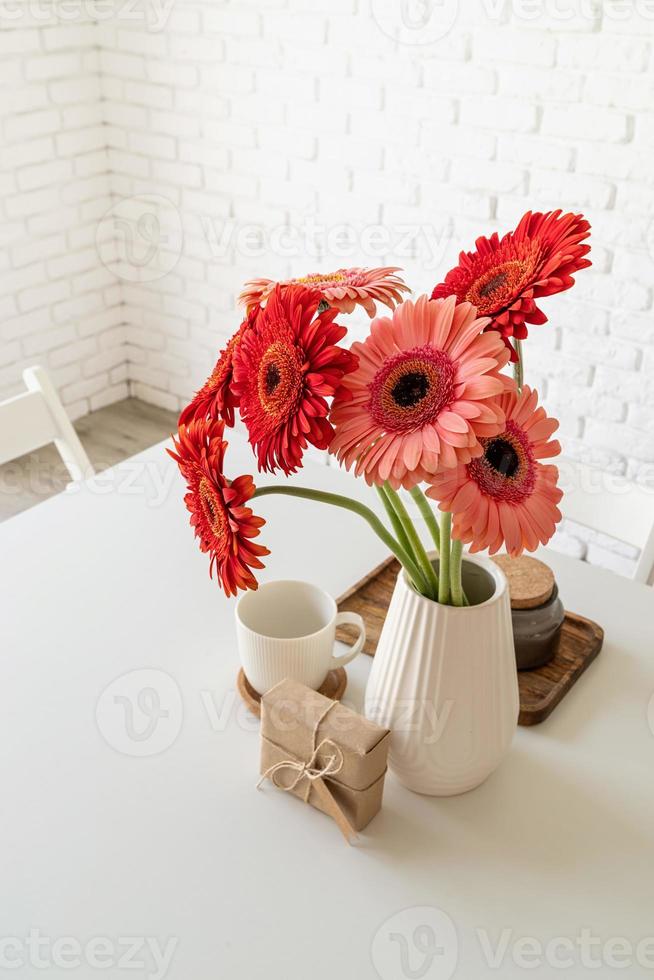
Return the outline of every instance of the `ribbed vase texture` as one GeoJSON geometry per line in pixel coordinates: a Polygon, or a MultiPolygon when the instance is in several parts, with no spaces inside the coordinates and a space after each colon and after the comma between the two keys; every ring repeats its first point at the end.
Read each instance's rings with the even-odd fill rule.
{"type": "Polygon", "coordinates": [[[447,796],[465,792],[481,784],[496,768],[507,752],[516,729],[519,710],[519,696],[507,581],[499,568],[488,559],[468,556],[465,561],[482,567],[494,581],[494,593],[483,603],[463,608],[441,605],[417,594],[400,572],[374,659],[366,690],[365,715],[392,730],[389,768],[408,789],[428,795],[447,796]]]}

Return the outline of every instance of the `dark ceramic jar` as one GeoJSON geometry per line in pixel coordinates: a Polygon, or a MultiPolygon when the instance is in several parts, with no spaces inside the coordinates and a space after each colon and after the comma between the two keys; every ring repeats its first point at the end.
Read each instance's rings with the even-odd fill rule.
{"type": "Polygon", "coordinates": [[[564,608],[558,593],[558,588],[555,583],[550,597],[543,603],[533,608],[512,608],[512,620],[517,666],[519,670],[533,669],[542,666],[550,661],[556,652],[558,638],[565,616],[564,608]]]}

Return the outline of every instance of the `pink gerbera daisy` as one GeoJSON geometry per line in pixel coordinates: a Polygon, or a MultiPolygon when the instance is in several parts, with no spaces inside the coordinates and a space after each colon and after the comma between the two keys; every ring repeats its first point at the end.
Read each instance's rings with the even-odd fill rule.
{"type": "Polygon", "coordinates": [[[467,303],[456,305],[455,297],[434,301],[423,295],[415,303],[407,299],[394,311],[393,316],[374,319],[366,342],[353,344],[352,351],[360,359],[357,370],[345,377],[335,396],[331,416],[336,433],[329,448],[348,469],[355,463],[356,476],[363,474],[369,484],[389,482],[395,487],[411,488],[441,467],[454,467],[482,453],[478,439],[502,431],[505,415],[494,398],[513,383],[500,373],[510,357],[498,333],[482,333],[489,319],[477,319],[474,307],[467,303]]]}
{"type": "Polygon", "coordinates": [[[549,438],[558,427],[558,421],[548,417],[542,407],[537,407],[538,395],[526,385],[521,392],[509,391],[497,399],[506,416],[504,431],[490,438],[482,438],[483,455],[454,469],[440,472],[431,478],[432,487],[426,493],[439,501],[440,510],[453,512],[453,536],[464,543],[470,543],[472,552],[488,548],[493,555],[504,543],[510,556],[517,556],[525,549],[532,551],[549,541],[561,516],[558,505],[563,493],[557,486],[558,470],[556,466],[541,464],[539,460],[560,454],[560,443],[549,438]]]}
{"type": "MultiPolygon", "coordinates": [[[[382,267],[370,269],[360,268],[340,269],[335,272],[326,274],[313,273],[303,277],[282,281],[279,286],[301,285],[318,291],[322,300],[329,306],[343,313],[351,313],[357,305],[361,305],[372,319],[376,314],[375,301],[383,303],[391,310],[402,301],[402,292],[410,292],[409,288],[396,273],[401,270],[397,267],[382,267]]],[[[254,279],[247,282],[239,297],[239,302],[247,307],[264,302],[278,283],[269,279],[254,279]]]]}

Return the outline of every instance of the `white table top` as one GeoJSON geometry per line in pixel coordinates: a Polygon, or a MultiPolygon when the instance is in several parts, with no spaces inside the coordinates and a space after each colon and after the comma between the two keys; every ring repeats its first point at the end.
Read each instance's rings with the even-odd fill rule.
{"type": "MultiPolygon", "coordinates": [[[[257,794],[258,724],[240,705],[234,688],[237,668],[232,605],[212,581],[189,527],[176,468],[158,445],[99,479],[98,485],[52,499],[0,526],[2,619],[0,653],[1,890],[0,911],[0,961],[22,958],[16,977],[44,976],[33,961],[40,954],[56,977],[72,974],[63,957],[78,942],[83,962],[76,977],[166,977],[172,980],[336,980],[522,977],[529,962],[531,977],[586,977],[592,958],[595,976],[649,977],[654,966],[652,862],[654,846],[654,591],[553,553],[548,554],[567,606],[600,622],[606,630],[605,650],[543,725],[518,731],[507,760],[483,787],[459,798],[435,799],[412,794],[388,775],[383,810],[351,848],[328,818],[269,786],[257,794]],[[135,701],[143,687],[153,687],[167,716],[151,718],[152,700],[135,701]],[[126,972],[126,937],[138,937],[132,959],[143,966],[126,972]],[[154,968],[153,944],[173,955],[168,967],[154,968]],[[30,928],[60,946],[27,947],[30,928]],[[108,937],[99,970],[98,937],[108,937]],[[439,951],[429,953],[432,926],[439,951]]],[[[383,548],[360,518],[308,502],[270,496],[255,503],[268,522],[260,539],[272,549],[264,578],[307,577],[338,595],[384,557],[383,548]]],[[[295,482],[361,495],[374,502],[373,493],[336,470],[309,464],[295,482]]],[[[349,669],[348,703],[359,707],[370,662],[362,656],[349,669]]],[[[251,458],[235,447],[228,455],[229,472],[254,472],[251,458]]]]}

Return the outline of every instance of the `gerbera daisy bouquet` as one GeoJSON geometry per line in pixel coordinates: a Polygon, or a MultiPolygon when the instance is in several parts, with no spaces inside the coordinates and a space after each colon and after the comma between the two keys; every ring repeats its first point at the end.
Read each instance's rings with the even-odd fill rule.
{"type": "Polygon", "coordinates": [[[364,518],[402,565],[417,592],[445,604],[466,605],[461,575],[463,546],[492,554],[504,547],[512,557],[548,542],[560,517],[557,467],[546,461],[561,452],[552,436],[559,424],[538,405],[538,394],[523,383],[522,346],[530,325],[547,321],[536,301],[574,285],[573,274],[587,266],[589,223],[580,215],[555,213],[527,213],[512,233],[477,239],[475,252],[461,252],[459,263],[429,295],[411,299],[397,268],[347,269],[278,282],[260,278],[247,283],[239,298],[245,309],[243,321],[220,355],[213,372],[181,415],[173,455],[189,488],[185,499],[201,549],[210,554],[210,568],[227,594],[257,587],[255,574],[268,550],[255,541],[264,522],[248,506],[254,497],[282,493],[348,509],[364,518]],[[225,475],[225,428],[233,425],[238,410],[261,472],[297,473],[309,446],[327,451],[378,493],[386,519],[360,501],[310,488],[276,484],[256,488],[252,477],[225,475]],[[339,320],[360,305],[372,319],[367,339],[344,347],[346,328],[339,320]],[[440,558],[434,563],[407,509],[407,493],[423,519],[440,558]],[[379,302],[389,313],[378,315],[379,302]]]}

